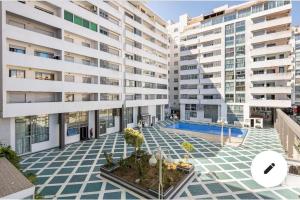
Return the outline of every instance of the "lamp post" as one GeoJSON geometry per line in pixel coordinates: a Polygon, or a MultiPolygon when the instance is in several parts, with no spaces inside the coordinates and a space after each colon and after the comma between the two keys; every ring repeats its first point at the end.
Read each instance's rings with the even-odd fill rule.
{"type": "MultiPolygon", "coordinates": [[[[173,161],[171,157],[167,156],[166,155],[160,146],[159,145],[155,154],[153,153],[149,161],[150,166],[155,166],[157,163],[157,159],[159,162],[159,178],[158,195],[158,199],[162,199],[163,197],[163,178],[162,169],[163,159],[165,158],[167,162],[171,162],[173,161]]],[[[169,152],[168,149],[167,151],[169,152]]]]}

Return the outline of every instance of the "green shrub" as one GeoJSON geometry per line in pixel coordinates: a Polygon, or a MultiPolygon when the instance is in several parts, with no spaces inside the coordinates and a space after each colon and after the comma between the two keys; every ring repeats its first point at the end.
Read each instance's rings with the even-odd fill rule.
{"type": "Polygon", "coordinates": [[[186,141],[182,143],[181,146],[186,152],[191,152],[195,149],[194,148],[193,144],[190,143],[186,141]]]}
{"type": "Polygon", "coordinates": [[[20,170],[20,163],[21,159],[17,154],[16,152],[12,150],[10,146],[4,147],[5,146],[1,146],[0,149],[0,155],[2,154],[5,158],[9,160],[16,168],[20,170]]]}
{"type": "Polygon", "coordinates": [[[135,148],[135,152],[136,154],[138,150],[139,151],[144,141],[144,136],[137,130],[135,130],[131,128],[126,128],[124,131],[124,137],[127,144],[132,146],[135,148]]]}

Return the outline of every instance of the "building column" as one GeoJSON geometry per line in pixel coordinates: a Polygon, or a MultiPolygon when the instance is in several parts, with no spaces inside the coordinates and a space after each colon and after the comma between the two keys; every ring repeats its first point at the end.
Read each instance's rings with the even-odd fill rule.
{"type": "Polygon", "coordinates": [[[95,132],[94,135],[95,133],[95,138],[98,139],[99,135],[99,110],[95,110],[94,115],[95,113],[94,123],[95,121],[95,132]]]}
{"type": "Polygon", "coordinates": [[[66,118],[65,113],[59,113],[59,148],[62,149],[65,147],[65,116],[66,118]]]}

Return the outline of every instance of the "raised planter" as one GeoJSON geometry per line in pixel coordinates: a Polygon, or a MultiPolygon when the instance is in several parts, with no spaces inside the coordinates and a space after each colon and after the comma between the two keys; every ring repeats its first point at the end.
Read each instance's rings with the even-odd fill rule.
{"type": "MultiPolygon", "coordinates": [[[[134,182],[130,182],[126,180],[121,177],[117,176],[113,173],[115,170],[119,168],[119,165],[114,168],[108,169],[104,166],[100,166],[100,175],[105,178],[126,188],[130,190],[147,199],[156,199],[160,196],[158,194],[158,190],[147,189],[141,186],[134,182]]],[[[175,170],[180,170],[185,172],[185,174],[181,180],[177,182],[177,184],[164,189],[163,199],[169,199],[174,198],[177,194],[182,188],[191,178],[194,174],[194,167],[192,166],[188,171],[184,168],[178,168],[175,170]]]]}

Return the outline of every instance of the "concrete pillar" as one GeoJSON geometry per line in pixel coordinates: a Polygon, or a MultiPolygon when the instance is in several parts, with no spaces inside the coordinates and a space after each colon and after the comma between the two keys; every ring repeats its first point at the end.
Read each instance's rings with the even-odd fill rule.
{"type": "Polygon", "coordinates": [[[59,148],[62,149],[65,147],[65,116],[66,118],[65,113],[59,113],[59,148]]]}
{"type": "Polygon", "coordinates": [[[99,110],[95,110],[94,114],[95,114],[94,120],[95,126],[95,131],[94,132],[96,140],[99,136],[99,110]]]}

